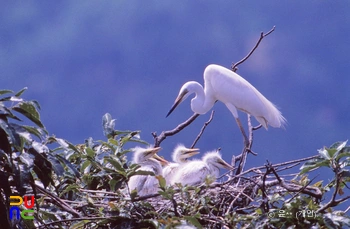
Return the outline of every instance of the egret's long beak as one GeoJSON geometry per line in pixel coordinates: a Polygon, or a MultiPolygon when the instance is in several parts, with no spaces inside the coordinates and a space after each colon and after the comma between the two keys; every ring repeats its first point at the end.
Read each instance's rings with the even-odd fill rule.
{"type": "Polygon", "coordinates": [[[162,166],[168,165],[170,163],[168,161],[161,157],[157,154],[154,154],[153,157],[154,158],[160,162],[162,166]]]}
{"type": "Polygon", "coordinates": [[[219,160],[218,162],[221,166],[222,165],[223,168],[230,170],[234,169],[234,167],[233,167],[229,164],[223,160],[219,160]]]}
{"type": "Polygon", "coordinates": [[[200,153],[198,148],[193,148],[195,149],[191,149],[185,150],[187,151],[183,154],[188,155],[190,156],[188,157],[191,157],[195,155],[200,153]]]}
{"type": "Polygon", "coordinates": [[[188,92],[186,89],[185,91],[184,91],[178,95],[173,105],[169,111],[166,116],[167,117],[172,113],[179,104],[183,101],[184,97],[188,92]]]}
{"type": "Polygon", "coordinates": [[[150,148],[145,151],[145,153],[148,157],[148,155],[151,157],[161,150],[161,147],[156,147],[154,148],[150,148]]]}

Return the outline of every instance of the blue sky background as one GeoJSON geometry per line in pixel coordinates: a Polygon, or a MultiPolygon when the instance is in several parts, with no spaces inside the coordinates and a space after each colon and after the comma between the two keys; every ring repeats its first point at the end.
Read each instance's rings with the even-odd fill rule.
{"type": "MultiPolygon", "coordinates": [[[[288,121],[288,125],[285,130],[272,128],[255,132],[253,150],[258,153],[257,157],[249,156],[247,167],[262,165],[267,159],[274,163],[310,156],[317,153],[317,149],[349,138],[350,70],[349,60],[350,46],[350,2],[346,1],[218,1],[64,1],[3,1],[0,10],[0,65],[1,89],[21,90],[24,86],[29,88],[23,97],[36,100],[41,104],[41,118],[50,133],[76,144],[81,143],[87,138],[104,139],[101,124],[103,115],[108,112],[116,119],[117,129],[141,130],[141,138],[153,144],[152,132],[172,129],[192,115],[189,98],[166,119],[165,116],[185,81],[195,80],[203,84],[203,71],[207,65],[213,63],[228,67],[245,56],[255,44],[261,31],[268,31],[275,25],[277,30],[264,40],[251,58],[239,67],[238,73],[250,82],[270,100],[278,106],[288,121]]],[[[214,108],[217,113],[197,145],[203,152],[220,147],[225,160],[230,161],[232,154],[240,154],[242,147],[242,137],[232,115],[223,104],[217,103],[214,108]]],[[[169,159],[171,150],[180,142],[190,146],[204,123],[210,117],[210,112],[201,116],[191,125],[176,136],[167,138],[162,144],[163,150],[160,154],[169,159]]],[[[246,124],[246,114],[240,113],[241,120],[246,124]]]]}

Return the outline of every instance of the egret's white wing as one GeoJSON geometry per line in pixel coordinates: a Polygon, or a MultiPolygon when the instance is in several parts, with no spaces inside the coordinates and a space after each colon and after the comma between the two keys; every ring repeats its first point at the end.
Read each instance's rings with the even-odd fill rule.
{"type": "MultiPolygon", "coordinates": [[[[218,65],[209,65],[205,70],[204,76],[206,93],[210,93],[218,100],[226,104],[233,104],[236,108],[252,115],[267,129],[267,123],[274,127],[279,127],[285,123],[285,120],[278,109],[268,100],[251,84],[239,75],[228,69],[218,65]]],[[[230,109],[234,116],[238,118],[238,114],[230,109]]]]}

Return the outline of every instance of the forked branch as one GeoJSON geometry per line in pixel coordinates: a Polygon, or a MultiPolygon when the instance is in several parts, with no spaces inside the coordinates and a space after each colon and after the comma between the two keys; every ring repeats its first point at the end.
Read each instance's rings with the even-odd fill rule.
{"type": "Polygon", "coordinates": [[[153,132],[152,135],[153,136],[155,141],[154,146],[154,147],[158,147],[162,141],[166,139],[166,137],[171,136],[172,136],[178,133],[183,129],[192,123],[199,115],[199,114],[194,113],[191,117],[184,122],[180,124],[172,130],[164,131],[158,136],[157,136],[156,132],[153,132]]]}
{"type": "Polygon", "coordinates": [[[213,118],[215,112],[216,111],[212,110],[209,120],[206,122],[204,124],[200,132],[196,138],[191,146],[191,148],[194,148],[196,144],[197,143],[204,132],[204,131],[208,125],[209,125],[213,118]]]}
{"type": "Polygon", "coordinates": [[[247,60],[254,52],[256,50],[263,39],[265,37],[272,33],[275,29],[275,26],[273,26],[273,28],[269,31],[267,33],[261,32],[260,37],[255,45],[251,51],[242,59],[236,63],[232,63],[231,68],[232,71],[236,72],[238,70],[237,66],[241,64],[247,60]]]}

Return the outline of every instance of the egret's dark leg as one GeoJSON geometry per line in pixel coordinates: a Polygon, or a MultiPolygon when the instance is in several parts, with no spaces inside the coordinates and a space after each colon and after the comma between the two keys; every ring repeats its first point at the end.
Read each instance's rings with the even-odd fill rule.
{"type": "Polygon", "coordinates": [[[238,127],[239,125],[239,128],[242,134],[244,139],[244,143],[245,147],[249,147],[249,141],[244,129],[239,118],[238,117],[234,119],[236,120],[238,127]]]}

